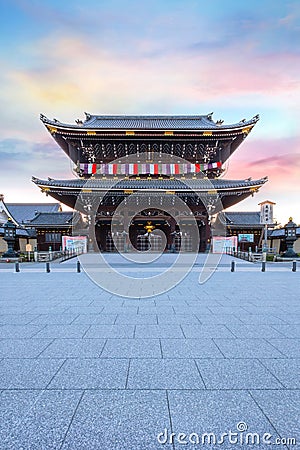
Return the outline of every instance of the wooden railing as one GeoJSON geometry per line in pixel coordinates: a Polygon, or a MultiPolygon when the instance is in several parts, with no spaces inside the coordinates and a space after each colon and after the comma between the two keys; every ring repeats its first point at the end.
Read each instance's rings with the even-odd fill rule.
{"type": "Polygon", "coordinates": [[[269,248],[268,247],[267,252],[263,252],[262,249],[258,249],[258,251],[256,252],[250,252],[242,251],[238,250],[236,251],[231,248],[226,248],[226,254],[231,256],[251,262],[257,262],[261,261],[266,260],[266,255],[271,255],[275,256],[276,254],[276,249],[274,248],[269,248]]]}
{"type": "Polygon", "coordinates": [[[63,262],[70,259],[75,257],[78,256],[83,253],[83,250],[81,249],[77,249],[73,250],[66,250],[62,252],[61,261],[59,262],[63,262]]]}

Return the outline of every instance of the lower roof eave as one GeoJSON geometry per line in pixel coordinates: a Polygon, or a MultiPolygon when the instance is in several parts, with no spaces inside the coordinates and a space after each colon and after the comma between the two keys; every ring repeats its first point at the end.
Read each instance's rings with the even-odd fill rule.
{"type": "Polygon", "coordinates": [[[92,187],[80,188],[68,186],[52,186],[40,184],[36,184],[42,191],[46,193],[62,191],[63,192],[73,192],[74,194],[87,193],[123,193],[127,191],[134,193],[142,192],[149,193],[192,193],[190,192],[199,193],[207,193],[211,194],[218,193],[224,193],[234,191],[240,191],[255,192],[262,187],[263,184],[260,184],[248,186],[237,186],[231,187],[217,188],[213,187],[204,189],[199,189],[192,187],[184,189],[178,188],[167,187],[161,188],[134,188],[130,187],[116,188],[111,188],[107,187],[103,188],[94,188],[92,187]]]}

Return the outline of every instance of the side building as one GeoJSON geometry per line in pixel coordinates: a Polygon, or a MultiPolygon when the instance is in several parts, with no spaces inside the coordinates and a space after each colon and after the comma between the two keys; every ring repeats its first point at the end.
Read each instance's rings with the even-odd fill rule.
{"type": "Polygon", "coordinates": [[[16,235],[15,252],[25,253],[29,247],[32,251],[36,250],[41,251],[49,251],[49,248],[54,251],[59,251],[62,247],[62,236],[68,236],[72,235],[72,226],[73,212],[63,212],[60,203],[6,203],[4,200],[4,195],[0,194],[0,254],[4,253],[7,249],[7,243],[3,240],[4,234],[4,227],[9,218],[12,220],[16,227],[16,235]]]}

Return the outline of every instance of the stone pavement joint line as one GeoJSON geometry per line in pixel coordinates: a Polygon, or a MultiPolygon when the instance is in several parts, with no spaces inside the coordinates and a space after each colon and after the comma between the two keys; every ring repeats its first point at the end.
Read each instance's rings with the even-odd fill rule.
{"type": "Polygon", "coordinates": [[[205,433],[213,433],[219,440],[222,433],[241,432],[237,427],[245,426],[248,433],[255,433],[261,438],[268,432],[272,440],[294,438],[298,444],[284,442],[271,446],[277,449],[295,449],[300,447],[300,307],[299,297],[300,274],[287,271],[235,271],[218,271],[203,285],[198,284],[199,272],[193,271],[175,288],[159,296],[146,299],[118,297],[102,290],[84,274],[56,272],[50,274],[25,271],[16,274],[5,269],[0,274],[0,449],[140,450],[214,448],[239,449],[271,447],[263,442],[256,446],[240,443],[209,444],[207,434],[205,444],[179,443],[183,432],[187,439],[195,439],[205,433]]]}

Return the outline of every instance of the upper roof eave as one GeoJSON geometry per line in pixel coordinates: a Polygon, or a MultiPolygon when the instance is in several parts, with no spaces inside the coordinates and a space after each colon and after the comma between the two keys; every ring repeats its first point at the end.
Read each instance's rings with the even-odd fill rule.
{"type": "Polygon", "coordinates": [[[56,119],[51,120],[42,114],[40,116],[41,121],[46,125],[64,130],[75,130],[79,131],[96,130],[148,130],[146,131],[155,130],[200,131],[214,130],[216,131],[221,130],[223,131],[235,129],[243,129],[247,127],[253,127],[259,119],[259,114],[248,120],[244,119],[238,123],[223,125],[220,120],[216,122],[212,120],[212,115],[187,116],[163,115],[141,115],[137,116],[129,115],[91,115],[86,113],[86,120],[75,124],[68,124],[61,122],[56,119]]]}

